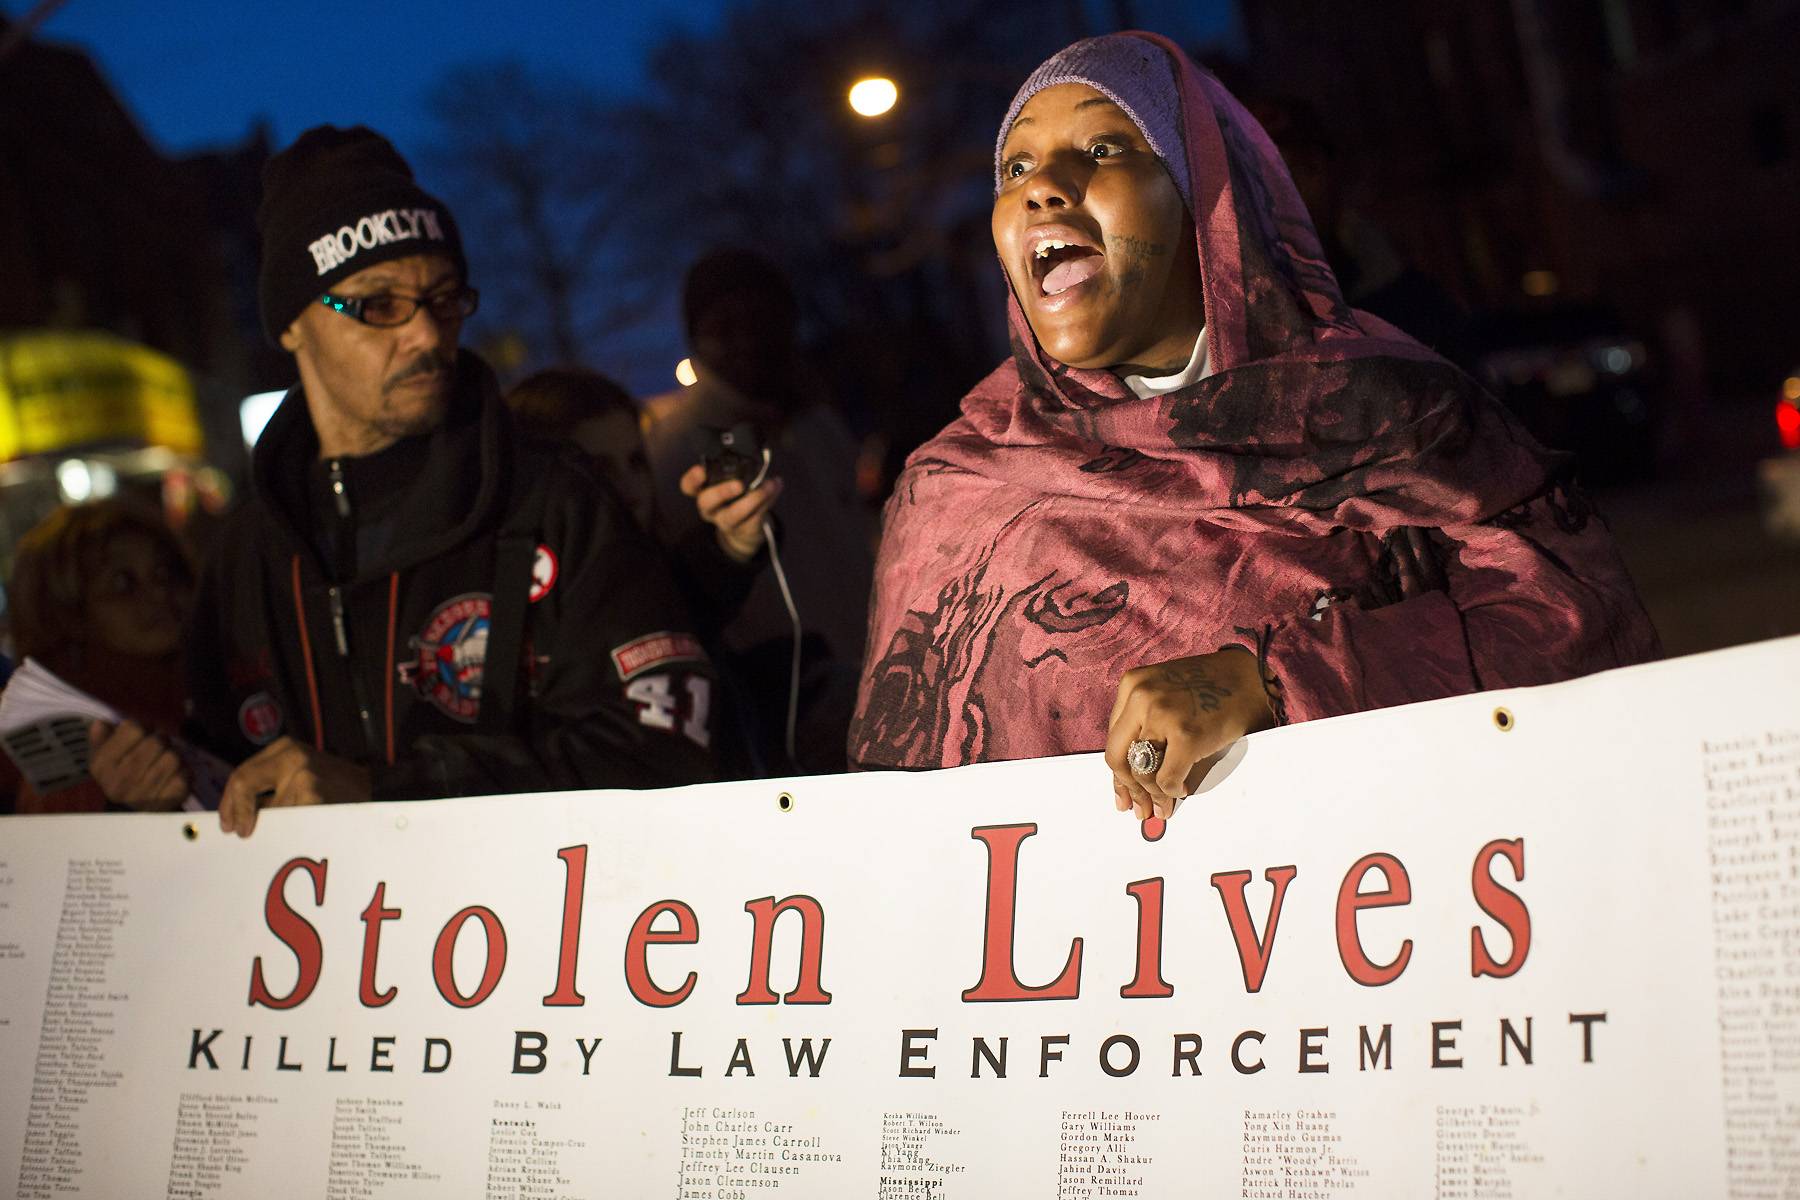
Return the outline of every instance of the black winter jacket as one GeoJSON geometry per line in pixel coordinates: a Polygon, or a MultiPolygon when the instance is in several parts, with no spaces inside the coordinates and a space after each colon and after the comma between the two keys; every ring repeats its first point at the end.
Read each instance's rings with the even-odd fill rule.
{"type": "Polygon", "coordinates": [[[439,430],[360,464],[370,500],[360,514],[355,486],[339,505],[354,553],[333,553],[330,508],[340,500],[321,479],[317,439],[299,386],[290,391],[260,439],[254,457],[254,492],[228,522],[202,578],[189,640],[189,680],[196,737],[234,763],[284,734],[370,767],[374,799],[406,799],[600,787],[657,787],[710,779],[713,677],[661,555],[610,489],[574,454],[517,439],[488,367],[464,351],[447,419],[439,430]],[[404,466],[385,481],[367,467],[390,461],[404,466]]]}

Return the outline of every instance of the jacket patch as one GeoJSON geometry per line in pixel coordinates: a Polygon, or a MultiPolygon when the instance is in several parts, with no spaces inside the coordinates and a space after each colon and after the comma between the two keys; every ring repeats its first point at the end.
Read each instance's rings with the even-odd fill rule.
{"type": "Polygon", "coordinates": [[[237,718],[240,731],[247,740],[258,746],[267,745],[280,734],[283,724],[283,715],[280,707],[268,691],[259,691],[246,698],[239,708],[237,718]]]}
{"type": "Polygon", "coordinates": [[[443,603],[429,617],[420,633],[408,641],[415,657],[401,667],[401,679],[415,687],[419,695],[454,720],[472,724],[477,719],[490,625],[491,597],[488,593],[465,593],[443,603]]]}
{"type": "Polygon", "coordinates": [[[559,565],[557,556],[547,545],[539,544],[536,549],[532,568],[530,589],[528,597],[529,603],[536,603],[544,598],[554,586],[559,574],[559,565]]]}
{"type": "Polygon", "coordinates": [[[698,640],[689,633],[662,631],[641,637],[612,649],[611,659],[622,681],[628,681],[645,672],[671,663],[705,661],[707,657],[698,640]]]}

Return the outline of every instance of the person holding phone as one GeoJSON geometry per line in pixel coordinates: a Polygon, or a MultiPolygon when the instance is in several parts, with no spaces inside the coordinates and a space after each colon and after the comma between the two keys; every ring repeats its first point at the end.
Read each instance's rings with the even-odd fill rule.
{"type": "Polygon", "coordinates": [[[698,524],[713,520],[726,544],[749,550],[765,516],[771,516],[781,571],[761,571],[740,613],[723,628],[721,644],[757,715],[763,757],[771,773],[843,771],[844,747],[862,652],[872,560],[872,524],[856,490],[857,443],[808,373],[797,343],[797,301],[780,268],[758,253],[726,248],[694,262],[684,283],[683,309],[697,382],[646,403],[646,443],[658,491],[658,517],[665,544],[676,544],[698,524]],[[748,468],[748,477],[708,482],[706,459],[721,464],[730,456],[748,468]],[[786,735],[796,643],[802,656],[792,755],[786,735]],[[726,455],[726,436],[756,443],[755,453],[726,455]],[[763,448],[770,452],[767,478],[752,489],[763,448]],[[801,635],[796,642],[793,613],[798,612],[801,635]]]}

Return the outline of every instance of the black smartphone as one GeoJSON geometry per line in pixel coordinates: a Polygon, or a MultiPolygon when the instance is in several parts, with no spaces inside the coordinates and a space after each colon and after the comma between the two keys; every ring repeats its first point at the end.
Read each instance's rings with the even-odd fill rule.
{"type": "Polygon", "coordinates": [[[755,426],[746,422],[727,428],[701,426],[694,431],[695,451],[706,469],[705,486],[709,487],[733,479],[744,481],[746,493],[761,485],[769,472],[771,455],[755,426]]]}

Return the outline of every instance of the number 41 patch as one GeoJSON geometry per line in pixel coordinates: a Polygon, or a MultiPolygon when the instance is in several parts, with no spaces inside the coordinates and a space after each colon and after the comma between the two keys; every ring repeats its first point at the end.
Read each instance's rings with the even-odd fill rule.
{"type": "Polygon", "coordinates": [[[708,726],[711,680],[702,675],[688,674],[682,676],[681,695],[677,693],[670,675],[659,674],[642,676],[628,683],[626,697],[638,705],[639,722],[650,728],[665,731],[679,731],[702,748],[709,747],[710,735],[708,726]]]}

